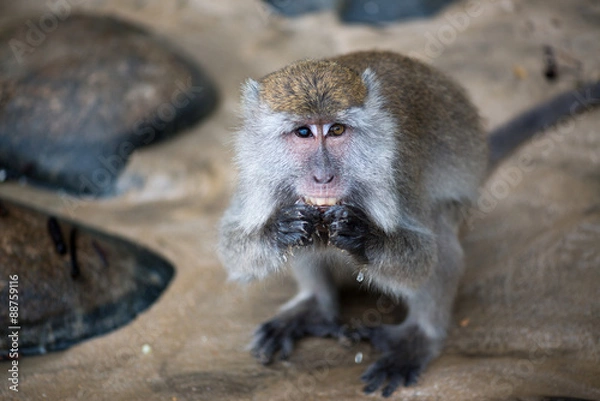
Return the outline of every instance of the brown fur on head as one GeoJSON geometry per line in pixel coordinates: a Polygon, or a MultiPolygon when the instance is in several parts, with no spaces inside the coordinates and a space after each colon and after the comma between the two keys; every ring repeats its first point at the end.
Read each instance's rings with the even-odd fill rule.
{"type": "Polygon", "coordinates": [[[295,63],[264,77],[261,81],[260,97],[274,112],[286,112],[306,116],[332,116],[349,108],[363,106],[367,96],[367,89],[360,75],[351,69],[332,61],[322,61],[308,60],[295,63]]]}
{"type": "Polygon", "coordinates": [[[369,68],[357,68],[332,60],[308,60],[295,63],[268,75],[258,81],[250,79],[244,84],[242,96],[243,124],[236,140],[241,208],[253,211],[245,214],[240,223],[247,231],[256,230],[266,223],[274,211],[302,200],[315,204],[349,203],[360,206],[383,230],[392,230],[396,225],[399,203],[393,169],[397,154],[394,133],[398,130],[393,117],[385,107],[378,79],[369,68]],[[329,128],[340,125],[344,127],[340,135],[329,134],[329,128]],[[309,129],[313,132],[305,138],[298,137],[299,129],[309,129]]]}

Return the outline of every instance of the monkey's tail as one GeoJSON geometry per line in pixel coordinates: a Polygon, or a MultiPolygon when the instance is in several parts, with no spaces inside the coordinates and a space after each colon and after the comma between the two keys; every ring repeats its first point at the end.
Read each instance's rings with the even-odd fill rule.
{"type": "Polygon", "coordinates": [[[546,102],[539,105],[525,112],[491,132],[488,137],[488,143],[490,151],[490,159],[488,171],[490,171],[498,165],[500,161],[512,153],[515,149],[541,131],[555,124],[563,118],[571,118],[600,104],[600,81],[589,83],[578,89],[563,93],[546,102]]]}

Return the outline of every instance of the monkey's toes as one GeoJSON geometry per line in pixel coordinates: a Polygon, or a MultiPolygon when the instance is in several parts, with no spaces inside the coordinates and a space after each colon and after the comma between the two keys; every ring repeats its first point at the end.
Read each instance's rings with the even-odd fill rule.
{"type": "Polygon", "coordinates": [[[291,332],[284,327],[281,322],[274,319],[261,325],[255,333],[253,341],[251,345],[251,353],[262,365],[267,365],[273,362],[275,354],[280,353],[280,359],[286,359],[292,353],[294,339],[291,332]]]}
{"type": "Polygon", "coordinates": [[[361,377],[366,384],[363,390],[366,394],[372,393],[379,389],[387,380],[387,385],[382,389],[382,397],[389,397],[400,385],[409,386],[417,382],[418,377],[422,370],[422,366],[417,363],[406,362],[398,359],[396,353],[392,352],[385,355],[369,367],[361,377]]]}
{"type": "Polygon", "coordinates": [[[279,359],[287,359],[292,353],[295,341],[307,336],[326,337],[334,337],[351,341],[352,337],[347,329],[343,327],[333,319],[325,317],[317,306],[315,299],[308,299],[299,305],[293,310],[282,314],[263,324],[256,330],[251,347],[251,353],[261,364],[270,364],[275,360],[275,356],[279,353],[279,359]]]}
{"type": "Polygon", "coordinates": [[[367,369],[361,378],[366,384],[364,388],[365,393],[373,393],[387,382],[382,391],[383,397],[388,397],[400,386],[409,386],[416,383],[420,374],[434,355],[434,351],[437,347],[434,341],[427,337],[419,327],[414,325],[363,327],[357,330],[360,336],[369,340],[374,347],[384,352],[384,355],[367,369]]]}

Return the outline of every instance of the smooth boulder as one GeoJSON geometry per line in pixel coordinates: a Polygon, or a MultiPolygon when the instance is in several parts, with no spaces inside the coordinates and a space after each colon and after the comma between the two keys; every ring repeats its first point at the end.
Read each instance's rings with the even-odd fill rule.
{"type": "Polygon", "coordinates": [[[197,122],[216,107],[217,89],[194,61],[145,29],[113,17],[75,14],[62,19],[56,15],[53,20],[45,16],[18,21],[0,32],[0,170],[6,178],[26,178],[31,182],[81,195],[101,196],[113,193],[115,181],[135,149],[165,138],[197,122]]]}

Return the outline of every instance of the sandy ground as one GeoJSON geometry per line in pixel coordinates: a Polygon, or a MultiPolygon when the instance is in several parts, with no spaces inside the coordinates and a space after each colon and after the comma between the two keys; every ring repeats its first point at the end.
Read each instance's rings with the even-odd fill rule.
{"type": "MultiPolygon", "coordinates": [[[[290,361],[265,368],[256,363],[245,350],[251,331],[293,293],[295,287],[285,275],[244,288],[228,282],[215,254],[215,227],[231,192],[235,173],[231,161],[231,130],[236,126],[239,84],[248,76],[258,77],[299,58],[326,56],[359,49],[390,49],[420,57],[461,81],[479,107],[489,129],[529,107],[584,80],[600,79],[600,3],[592,1],[483,1],[459,2],[437,17],[378,28],[340,25],[333,13],[314,14],[290,21],[272,14],[257,1],[142,1],[91,0],[78,2],[79,8],[117,15],[151,27],[194,57],[216,81],[223,94],[219,110],[203,123],[172,140],[136,153],[121,180],[122,196],[92,202],[16,184],[2,184],[0,195],[37,206],[147,245],[172,261],[178,270],[175,279],[158,302],[128,326],[65,351],[22,360],[20,393],[9,392],[6,383],[0,386],[0,399],[43,400],[364,400],[358,376],[378,356],[364,343],[346,349],[330,340],[310,339],[301,343],[290,361]],[[555,47],[561,72],[558,82],[548,83],[543,76],[543,44],[555,47]],[[358,351],[365,355],[361,363],[354,362],[358,351]],[[150,353],[141,352],[143,345],[150,345],[150,353]]],[[[551,130],[507,161],[482,190],[482,206],[464,238],[468,265],[446,351],[428,369],[417,386],[397,391],[394,400],[534,400],[541,396],[565,396],[600,400],[600,249],[600,109],[551,130]]],[[[27,1],[0,7],[0,22],[35,11],[49,13],[46,2],[27,1]]]]}

